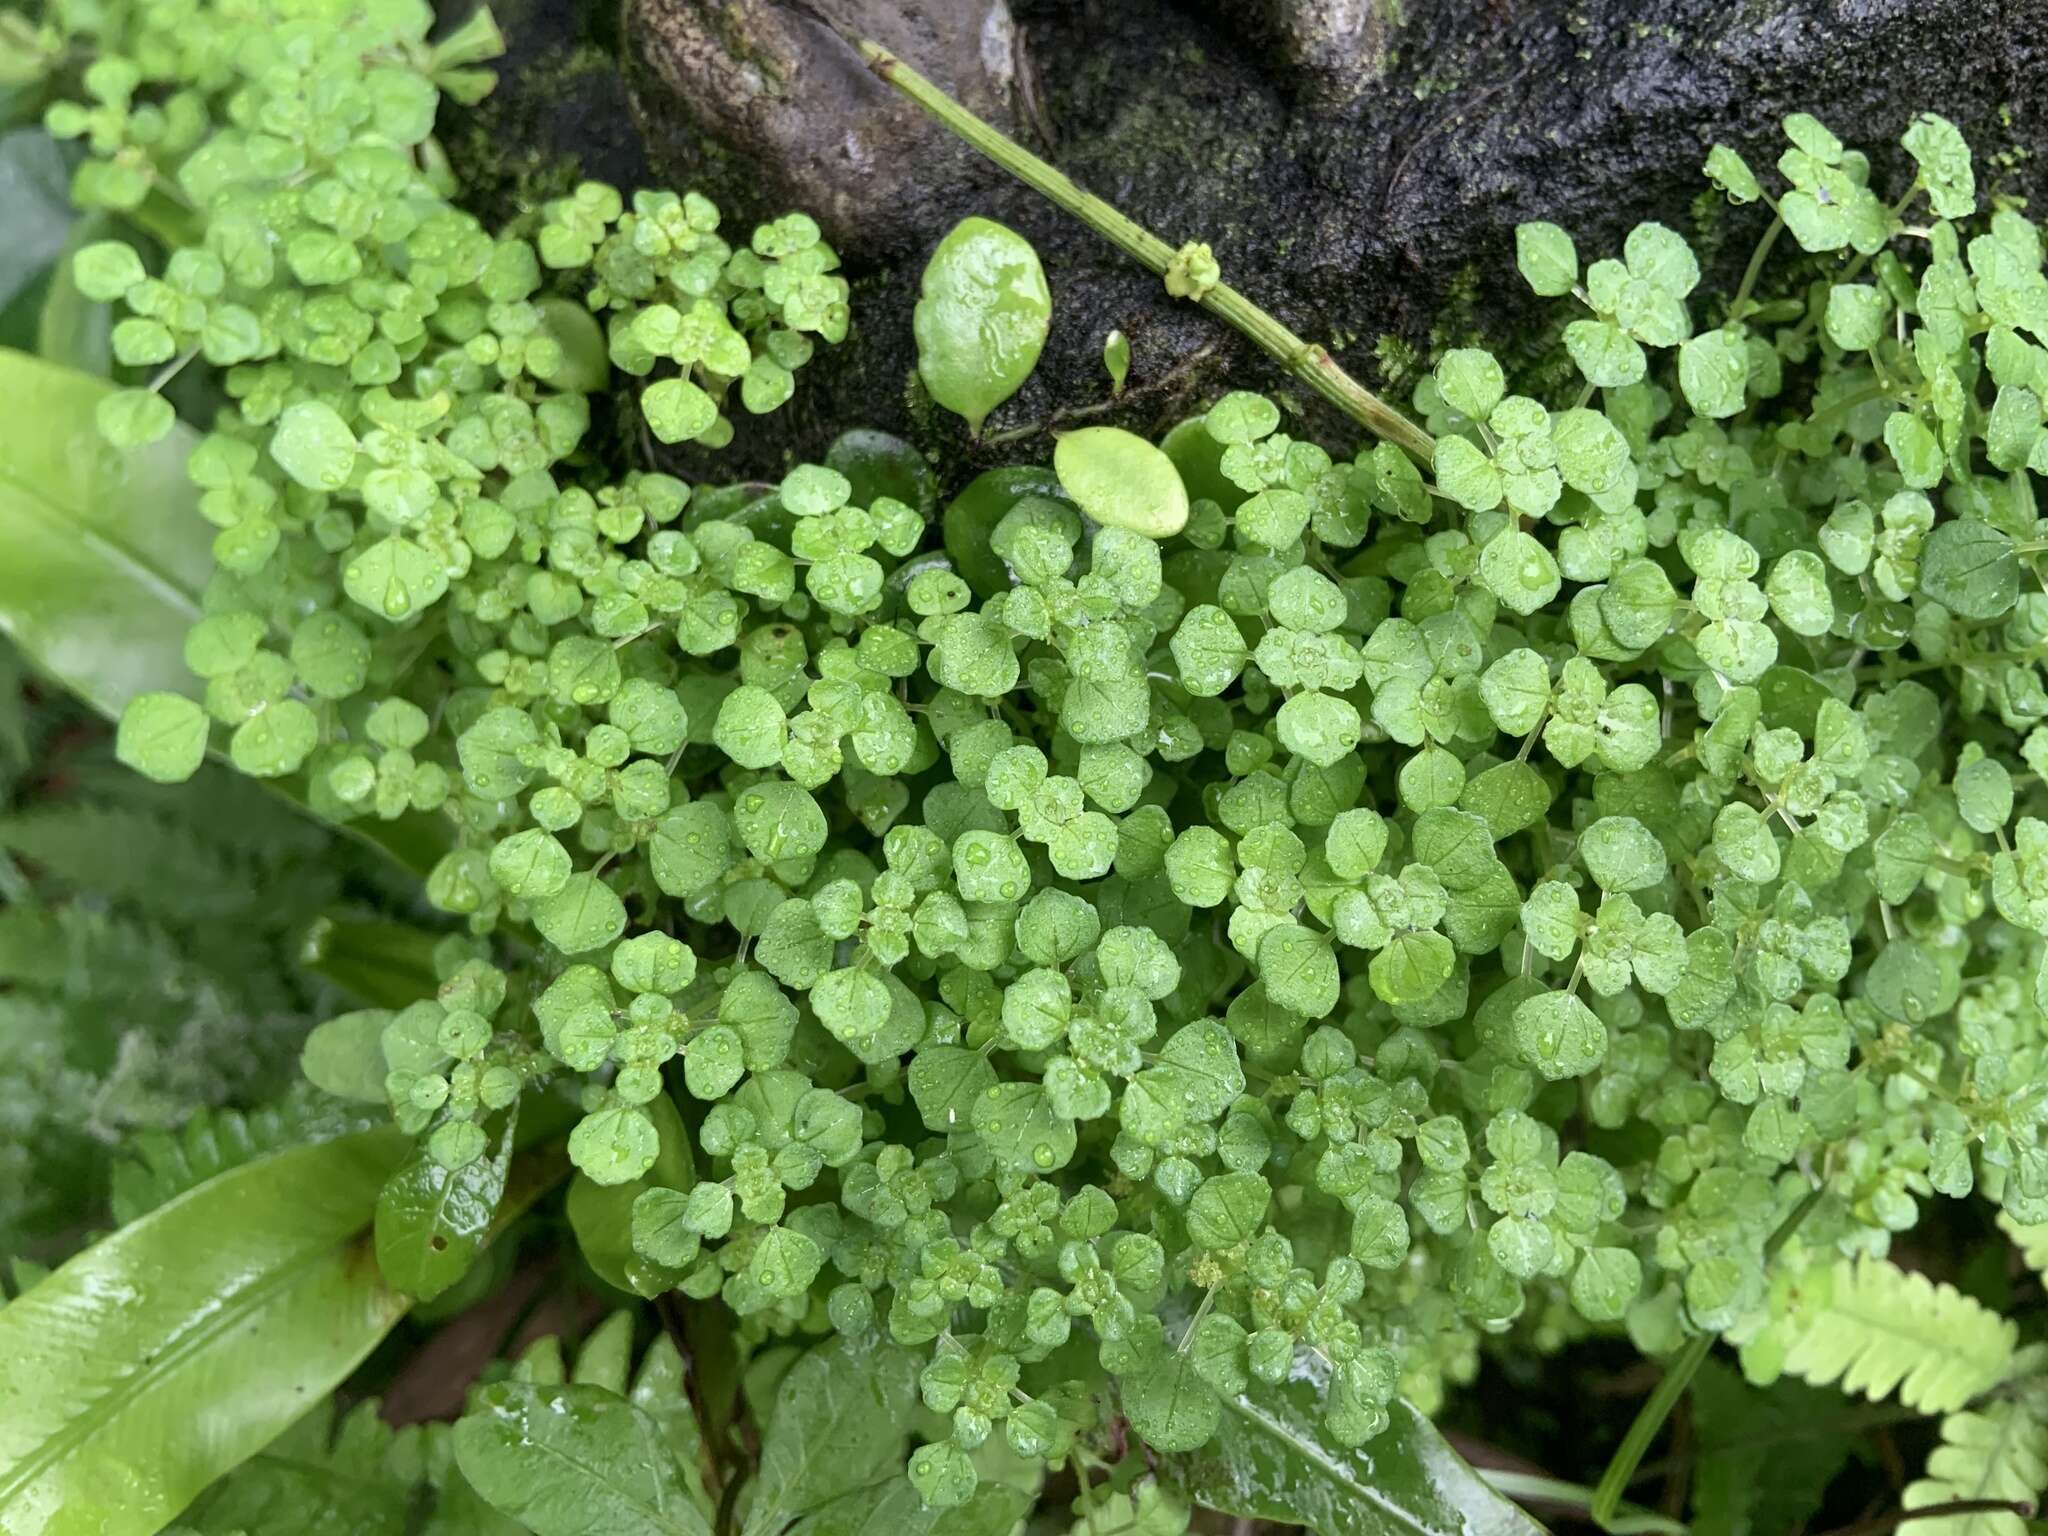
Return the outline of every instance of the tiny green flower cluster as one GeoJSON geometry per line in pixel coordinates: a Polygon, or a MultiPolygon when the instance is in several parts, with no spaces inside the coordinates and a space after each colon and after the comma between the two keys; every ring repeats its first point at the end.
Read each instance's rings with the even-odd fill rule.
{"type": "MultiPolygon", "coordinates": [[[[1315,1373],[1334,1443],[1370,1439],[1398,1392],[1431,1409],[1509,1329],[1542,1347],[1615,1326],[1655,1353],[1696,1332],[1774,1338],[1766,1242],[1811,1189],[1806,1249],[1879,1254],[1929,1197],[1982,1193],[2025,1222],[2048,1217],[2041,1050],[2048,906],[2048,604],[2030,471],[2048,468],[2048,287],[2039,232],[2012,206],[1979,220],[1967,149],[1935,117],[1905,136],[1919,176],[1893,205],[1824,127],[1793,117],[1776,196],[1726,147],[1707,171],[1736,203],[1764,201],[1821,276],[1785,298],[1757,297],[1761,257],[1730,302],[1702,304],[1687,242],[1653,223],[1589,267],[1554,225],[1520,232],[1523,277],[1576,307],[1561,340],[1585,387],[1557,402],[1514,393],[1492,355],[1451,351],[1414,400],[1439,446],[1426,467],[1383,445],[1347,461],[1285,432],[1273,401],[1235,393],[1153,446],[1106,428],[1068,438],[1056,469],[994,470],[939,507],[929,467],[898,443],[858,433],[764,492],[612,470],[586,441],[590,398],[619,369],[663,441],[723,442],[722,391],[772,408],[810,344],[844,332],[845,290],[808,220],[785,218],[731,251],[704,201],[583,189],[547,208],[537,241],[491,236],[449,204],[426,154],[434,90],[456,66],[413,7],[300,0],[286,8],[157,3],[66,126],[93,137],[92,194],[136,210],[161,193],[193,226],[155,278],[125,245],[80,254],[80,286],[125,305],[123,361],[214,362],[232,402],[192,458],[221,567],[187,651],[205,702],[145,694],[122,724],[123,757],[165,779],[191,772],[215,735],[251,774],[301,775],[311,804],[344,824],[433,812],[451,840],[426,889],[472,930],[435,1000],[336,1022],[318,1054],[329,1084],[375,1082],[443,1169],[478,1168],[517,1105],[572,1085],[570,1221],[596,1271],[627,1290],[723,1299],[751,1337],[835,1329],[913,1349],[941,1434],[911,1459],[926,1501],[964,1502],[998,1433],[1016,1455],[1054,1460],[1115,1411],[1157,1452],[1199,1449],[1246,1385],[1315,1373]],[[130,108],[143,79],[175,87],[162,108],[130,108]]],[[[170,408],[145,390],[117,397],[104,426],[130,444],[168,429],[170,408]]]]}

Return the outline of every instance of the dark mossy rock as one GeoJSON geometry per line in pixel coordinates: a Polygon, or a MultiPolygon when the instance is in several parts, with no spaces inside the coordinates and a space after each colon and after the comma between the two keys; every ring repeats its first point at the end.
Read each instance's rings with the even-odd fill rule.
{"type": "Polygon", "coordinates": [[[842,425],[866,422],[903,433],[951,465],[1045,454],[1048,427],[1111,420],[1153,430],[1233,385],[1284,389],[1279,370],[1079,225],[972,159],[861,69],[842,32],[870,32],[1169,241],[1209,240],[1227,277],[1308,337],[1326,340],[1365,382],[1403,397],[1417,361],[1450,342],[1485,337],[1522,370],[1540,370],[1548,323],[1512,270],[1514,225],[1539,216],[1567,226],[1589,256],[1613,250],[1633,222],[1656,217],[1688,234],[1711,264],[1741,266],[1764,216],[1706,195],[1699,163],[1716,140],[1738,147],[1763,171],[1778,155],[1783,114],[1808,109],[1875,158],[1881,182],[1903,186],[1895,140],[1918,111],[1939,110],[1971,137],[1984,183],[2022,196],[2036,188],[2048,83],[2048,0],[1576,0],[1010,0],[819,0],[633,0],[599,18],[568,0],[516,0],[505,27],[520,49],[488,114],[500,125],[469,140],[542,168],[575,160],[630,182],[643,154],[658,180],[706,187],[740,221],[805,202],[844,250],[856,290],[854,335],[804,370],[795,401],[723,455],[728,469],[768,470],[788,455],[816,455],[842,425]],[[1010,222],[1037,244],[1055,294],[1054,328],[1038,371],[975,443],[915,390],[909,317],[924,256],[953,222],[971,212],[1010,222]],[[1133,344],[1129,389],[1112,402],[1100,346],[1113,326],[1133,344]]]}

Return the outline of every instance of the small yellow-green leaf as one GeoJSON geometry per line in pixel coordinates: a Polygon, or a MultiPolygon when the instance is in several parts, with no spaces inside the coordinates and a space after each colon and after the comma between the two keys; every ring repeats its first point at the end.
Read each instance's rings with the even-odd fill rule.
{"type": "Polygon", "coordinates": [[[1158,448],[1131,433],[1115,427],[1089,427],[1062,435],[1055,448],[1054,467],[1062,486],[1084,513],[1103,526],[1125,528],[1156,539],[1168,538],[1184,529],[1190,512],[1187,492],[1173,461],[1158,448]]]}
{"type": "Polygon", "coordinates": [[[333,492],[346,485],[355,465],[358,441],[342,417],[331,407],[321,401],[303,401],[287,408],[279,417],[270,445],[271,456],[292,479],[311,490],[333,492]]]}
{"type": "Polygon", "coordinates": [[[1124,390],[1131,364],[1131,347],[1127,336],[1119,329],[1112,329],[1105,339],[1103,354],[1105,368],[1110,376],[1113,396],[1120,397],[1124,390]]]}
{"type": "Polygon", "coordinates": [[[146,777],[161,783],[177,783],[190,778],[204,760],[208,734],[208,719],[199,705],[178,693],[148,692],[131,699],[122,714],[116,741],[117,759],[146,777]]]}

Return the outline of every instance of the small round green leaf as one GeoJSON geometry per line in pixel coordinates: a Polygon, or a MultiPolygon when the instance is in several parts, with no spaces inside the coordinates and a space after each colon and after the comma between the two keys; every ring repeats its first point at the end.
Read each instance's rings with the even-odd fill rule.
{"type": "Polygon", "coordinates": [[[300,402],[286,408],[279,417],[269,445],[272,458],[296,482],[310,490],[332,492],[346,485],[354,468],[358,448],[357,439],[341,416],[328,404],[317,400],[300,402]]]}
{"type": "Polygon", "coordinates": [[[532,917],[542,936],[564,954],[578,954],[603,947],[619,937],[625,926],[625,911],[619,896],[596,875],[587,872],[570,876],[554,895],[537,904],[532,917]]]}
{"type": "Polygon", "coordinates": [[[122,763],[158,783],[177,783],[191,778],[203,761],[208,741],[208,721],[205,711],[196,703],[181,695],[165,692],[149,692],[132,698],[122,713],[116,739],[116,756],[122,763]]]}

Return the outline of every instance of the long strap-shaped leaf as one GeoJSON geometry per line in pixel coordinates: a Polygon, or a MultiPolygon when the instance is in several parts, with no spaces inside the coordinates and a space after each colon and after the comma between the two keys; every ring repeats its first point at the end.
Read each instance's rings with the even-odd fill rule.
{"type": "MultiPolygon", "coordinates": [[[[111,721],[137,693],[162,690],[199,697],[200,685],[183,663],[184,635],[201,614],[200,595],[212,571],[211,530],[197,510],[197,491],[183,471],[198,436],[182,424],[148,448],[118,452],[98,435],[94,411],[111,387],[101,378],[0,347],[0,630],[46,672],[111,721]]],[[[446,822],[412,816],[340,829],[381,849],[415,873],[426,874],[449,844],[446,822]]],[[[304,785],[297,779],[267,785],[304,806],[304,785]]]]}
{"type": "Polygon", "coordinates": [[[196,693],[197,683],[181,662],[185,632],[200,615],[199,595],[211,571],[207,526],[196,512],[197,492],[182,470],[197,435],[181,424],[155,445],[122,453],[98,437],[94,412],[109,386],[89,375],[0,348],[0,548],[0,628],[49,672],[101,713],[116,718],[130,697],[149,689],[196,693]]]}
{"type": "Polygon", "coordinates": [[[294,1149],[221,1175],[89,1248],[0,1312],[0,1532],[7,1536],[143,1536],[160,1528],[217,1475],[258,1450],[344,1378],[406,1310],[409,1300],[382,1283],[366,1232],[379,1188],[410,1147],[407,1136],[384,1129],[294,1149]]]}

